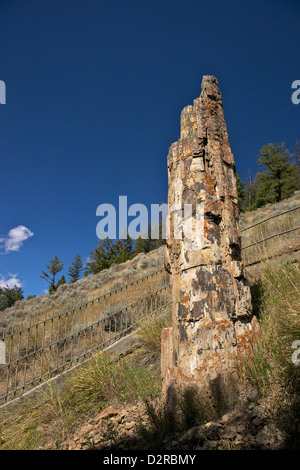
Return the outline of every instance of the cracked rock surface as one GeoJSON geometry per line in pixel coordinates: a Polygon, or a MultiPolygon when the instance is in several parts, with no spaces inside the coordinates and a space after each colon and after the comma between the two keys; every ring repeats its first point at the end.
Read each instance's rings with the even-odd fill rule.
{"type": "Polygon", "coordinates": [[[162,374],[166,390],[171,383],[184,384],[197,383],[195,384],[222,383],[228,381],[234,366],[235,357],[250,354],[253,340],[259,331],[258,321],[252,314],[250,289],[245,278],[244,268],[241,258],[241,244],[235,162],[231,151],[223,109],[222,99],[217,80],[214,76],[203,76],[201,96],[191,105],[184,108],[181,114],[181,138],[170,146],[168,157],[168,177],[169,181],[168,202],[170,210],[170,229],[165,250],[165,266],[171,275],[173,304],[173,327],[163,332],[162,358],[162,374]]]}

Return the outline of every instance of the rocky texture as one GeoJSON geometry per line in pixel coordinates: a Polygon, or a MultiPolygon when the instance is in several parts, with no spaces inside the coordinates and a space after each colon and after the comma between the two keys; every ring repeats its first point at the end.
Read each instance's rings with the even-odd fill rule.
{"type": "MultiPolygon", "coordinates": [[[[277,450],[285,448],[286,434],[278,427],[265,406],[258,404],[252,404],[246,407],[240,407],[231,412],[225,414],[218,420],[208,422],[200,426],[194,426],[185,433],[184,439],[188,441],[188,445],[197,450],[277,450]]],[[[175,448],[183,442],[174,441],[170,443],[170,448],[175,448]]]]}
{"type": "MultiPolygon", "coordinates": [[[[276,450],[285,448],[286,435],[278,426],[272,417],[269,409],[264,403],[257,402],[248,405],[244,404],[225,414],[218,419],[172,434],[166,434],[158,447],[163,450],[175,450],[188,448],[190,450],[276,450]]],[[[71,450],[88,450],[92,449],[103,450],[116,450],[145,449],[145,442],[142,441],[137,429],[141,424],[149,428],[149,418],[145,411],[145,405],[139,401],[136,405],[117,408],[111,407],[107,408],[78,428],[74,434],[60,444],[60,448],[71,450]]],[[[56,444],[52,442],[43,448],[51,450],[56,448],[56,444]]]]}
{"type": "Polygon", "coordinates": [[[214,387],[223,391],[229,389],[236,357],[251,354],[251,345],[259,330],[258,321],[252,314],[250,290],[245,279],[244,268],[241,259],[241,245],[235,163],[230,147],[221,96],[216,77],[203,76],[201,96],[183,110],[181,116],[181,135],[179,140],[171,145],[168,156],[168,172],[169,184],[168,203],[170,210],[170,231],[165,253],[165,267],[171,275],[173,304],[173,327],[163,331],[162,350],[162,374],[164,381],[164,389],[170,392],[180,386],[193,385],[214,387]],[[185,204],[189,204],[191,208],[188,219],[183,217],[185,204]]]}
{"type": "MultiPolygon", "coordinates": [[[[83,426],[78,428],[74,433],[59,446],[65,449],[72,450],[107,449],[112,447],[124,449],[129,448],[136,445],[139,440],[137,433],[137,426],[141,424],[145,425],[147,421],[145,406],[141,401],[135,405],[128,405],[120,408],[116,408],[112,406],[107,407],[94,417],[88,420],[83,426]]],[[[44,448],[50,450],[55,448],[55,444],[51,442],[44,448]]]]}

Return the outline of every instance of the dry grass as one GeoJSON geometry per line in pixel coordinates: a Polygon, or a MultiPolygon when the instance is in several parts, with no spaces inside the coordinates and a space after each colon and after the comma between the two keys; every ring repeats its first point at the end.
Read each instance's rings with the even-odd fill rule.
{"type": "Polygon", "coordinates": [[[33,450],[45,445],[50,440],[57,443],[58,448],[63,440],[72,430],[76,422],[79,423],[80,419],[76,410],[72,404],[69,391],[60,394],[51,387],[46,392],[41,392],[43,399],[41,404],[37,398],[25,404],[19,408],[17,412],[11,413],[7,413],[7,417],[0,424],[0,450],[33,450]]]}
{"type": "Polygon", "coordinates": [[[69,385],[72,391],[74,403],[77,409],[84,410],[92,408],[95,409],[103,407],[112,400],[116,400],[120,403],[136,402],[140,398],[144,399],[146,398],[150,399],[158,396],[160,392],[160,377],[156,369],[152,367],[141,367],[135,364],[128,364],[125,359],[112,360],[110,356],[104,353],[101,353],[96,355],[91,359],[86,367],[80,369],[74,374],[69,382],[69,385]]]}
{"type": "Polygon", "coordinates": [[[161,351],[161,339],[162,329],[172,326],[172,321],[170,313],[167,315],[147,319],[139,325],[139,329],[137,331],[135,335],[139,341],[140,347],[139,351],[139,355],[142,356],[145,361],[149,363],[151,362],[160,361],[161,351]]]}
{"type": "Polygon", "coordinates": [[[118,406],[127,403],[134,403],[138,400],[153,399],[159,395],[161,386],[159,374],[153,367],[142,367],[127,363],[126,360],[114,360],[104,352],[93,356],[87,365],[80,367],[66,382],[62,390],[58,391],[50,386],[46,392],[42,392],[42,401],[38,397],[20,407],[15,413],[7,413],[7,417],[0,424],[0,450],[13,449],[35,449],[46,446],[49,442],[55,443],[58,449],[63,448],[65,438],[69,437],[88,417],[93,415],[98,411],[113,403],[118,406]]]}
{"type": "Polygon", "coordinates": [[[65,311],[54,309],[49,313],[37,316],[33,322],[31,318],[17,327],[7,331],[5,339],[7,365],[2,366],[0,370],[0,403],[6,394],[11,399],[21,394],[29,388],[59,373],[87,357],[97,349],[107,346],[130,330],[136,328],[141,321],[154,312],[163,313],[169,300],[169,289],[168,278],[163,270],[123,285],[101,295],[82,305],[73,305],[70,309],[67,305],[65,311]]]}
{"type": "Polygon", "coordinates": [[[242,254],[245,265],[251,265],[251,264],[278,257],[286,253],[299,250],[300,218],[300,209],[294,208],[289,212],[270,218],[265,221],[256,222],[252,226],[249,222],[249,228],[242,231],[242,243],[243,249],[242,254]]]}
{"type": "Polygon", "coordinates": [[[268,266],[260,283],[256,299],[260,312],[261,336],[256,345],[255,354],[251,363],[245,364],[246,370],[249,377],[262,393],[270,393],[275,382],[287,384],[291,382],[298,374],[298,368],[292,361],[293,350],[292,345],[295,340],[300,340],[300,261],[294,264],[288,263],[282,266],[268,266]]]}
{"type": "Polygon", "coordinates": [[[177,396],[176,405],[172,408],[163,400],[152,402],[146,399],[146,408],[148,419],[146,424],[140,423],[137,430],[139,438],[141,439],[141,444],[145,450],[159,450],[166,447],[167,448],[177,450],[188,450],[195,449],[196,442],[187,434],[190,429],[196,426],[200,426],[206,422],[216,418],[217,414],[206,395],[201,393],[198,389],[192,388],[187,388],[181,394],[177,396]]]}
{"type": "Polygon", "coordinates": [[[161,317],[152,319],[138,325],[143,331],[144,344],[127,357],[116,360],[104,352],[96,353],[85,365],[81,365],[66,381],[62,390],[58,391],[51,386],[46,391],[41,391],[39,395],[13,413],[7,413],[7,417],[0,424],[0,449],[34,449],[45,446],[48,442],[56,443],[56,448],[62,448],[64,440],[89,417],[112,403],[117,406],[142,400],[151,403],[159,397],[161,388],[160,366],[156,360],[153,364],[145,364],[143,359],[145,354],[151,355],[154,347],[156,354],[160,343],[161,330],[169,321],[161,317]],[[155,331],[151,333],[151,324],[155,331]]]}
{"type": "Polygon", "coordinates": [[[270,265],[266,270],[261,282],[260,295],[257,299],[260,311],[261,336],[255,347],[253,358],[243,361],[243,369],[242,376],[254,386],[265,399],[273,413],[278,416],[280,426],[284,428],[290,438],[291,447],[300,442],[300,424],[299,420],[300,404],[299,398],[300,384],[300,375],[299,364],[295,364],[292,360],[294,351],[293,342],[300,339],[300,261],[294,264],[290,263],[275,267],[270,265]]]}
{"type": "MultiPolygon", "coordinates": [[[[217,417],[217,412],[200,393],[192,389],[184,391],[177,401],[176,406],[172,409],[159,399],[161,384],[158,363],[155,359],[152,366],[142,366],[138,359],[143,355],[159,358],[161,330],[169,324],[169,319],[155,318],[142,323],[138,335],[141,347],[130,359],[114,361],[104,353],[95,355],[87,365],[82,367],[69,379],[62,392],[56,392],[51,388],[44,396],[44,404],[33,403],[26,406],[0,425],[1,449],[35,449],[50,442],[56,441],[57,448],[61,448],[63,442],[88,415],[113,403],[120,404],[135,402],[140,399],[145,400],[148,416],[147,424],[139,424],[137,437],[143,449],[161,449],[162,442],[172,445],[173,441],[179,449],[191,449],[197,442],[192,442],[186,431],[217,417]]],[[[242,373],[245,380],[251,382],[268,402],[280,421],[279,425],[290,430],[290,447],[295,448],[299,443],[299,400],[296,395],[299,388],[299,369],[291,360],[293,350],[291,346],[293,341],[299,338],[299,324],[300,298],[299,294],[300,274],[300,263],[279,266],[275,271],[271,266],[267,269],[255,297],[256,310],[259,310],[262,334],[256,348],[252,361],[244,361],[242,373]]]]}
{"type": "Polygon", "coordinates": [[[116,264],[94,275],[86,276],[72,284],[65,284],[59,287],[57,291],[51,294],[42,295],[29,300],[18,301],[15,305],[1,312],[0,319],[0,328],[8,328],[13,325],[18,325],[23,321],[27,321],[30,316],[34,322],[37,315],[42,315],[56,313],[66,310],[67,305],[71,308],[75,305],[81,304],[90,301],[104,293],[104,290],[109,291],[113,290],[127,283],[135,281],[144,276],[149,272],[153,272],[160,269],[163,264],[163,255],[164,249],[162,247],[147,254],[141,253],[131,260],[121,264],[116,264]]]}

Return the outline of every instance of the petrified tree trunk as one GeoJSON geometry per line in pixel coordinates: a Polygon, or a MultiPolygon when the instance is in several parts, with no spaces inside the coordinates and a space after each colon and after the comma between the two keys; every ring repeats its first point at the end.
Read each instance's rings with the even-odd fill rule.
{"type": "Polygon", "coordinates": [[[235,163],[230,147],[221,96],[216,78],[212,76],[203,76],[201,96],[192,105],[183,109],[181,116],[181,137],[169,148],[168,163],[169,191],[168,202],[170,210],[170,234],[166,244],[165,263],[167,271],[171,273],[173,304],[173,327],[163,331],[162,340],[162,372],[165,390],[171,384],[178,386],[193,385],[210,387],[212,383],[219,383],[221,387],[225,387],[233,373],[236,356],[251,354],[251,345],[255,336],[259,331],[259,326],[256,318],[252,316],[250,289],[246,282],[241,257],[241,237],[239,227],[239,218],[235,163]],[[191,208],[188,218],[183,218],[183,211],[185,204],[189,204],[191,208]]]}

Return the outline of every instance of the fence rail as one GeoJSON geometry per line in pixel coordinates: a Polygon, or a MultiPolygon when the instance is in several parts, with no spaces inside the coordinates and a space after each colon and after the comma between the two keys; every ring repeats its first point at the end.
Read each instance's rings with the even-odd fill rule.
{"type": "MultiPolygon", "coordinates": [[[[152,315],[170,312],[172,302],[170,288],[169,275],[161,268],[107,292],[103,292],[94,298],[80,302],[76,305],[60,307],[26,320],[21,324],[2,331],[0,338],[0,363],[7,361],[0,366],[0,405],[21,395],[26,391],[89,357],[97,349],[104,348],[136,328],[142,320],[152,315]]],[[[242,255],[245,265],[250,265],[279,255],[286,252],[299,249],[300,213],[300,206],[294,208],[267,218],[242,229],[242,255]]]]}
{"type": "Polygon", "coordinates": [[[29,389],[34,387],[43,381],[60,373],[91,355],[95,350],[104,348],[136,328],[142,320],[152,315],[161,314],[170,310],[171,299],[169,277],[165,270],[161,269],[147,274],[108,292],[104,292],[91,300],[82,302],[76,305],[66,307],[57,312],[53,310],[42,315],[38,315],[34,320],[30,318],[18,326],[12,326],[10,331],[3,330],[0,344],[5,345],[7,363],[0,366],[0,405],[21,395],[29,389]]]}
{"type": "Polygon", "coordinates": [[[298,250],[299,248],[300,220],[300,205],[288,210],[271,216],[263,220],[241,229],[242,239],[242,257],[245,265],[248,266],[268,259],[275,258],[285,253],[298,250]]]}

